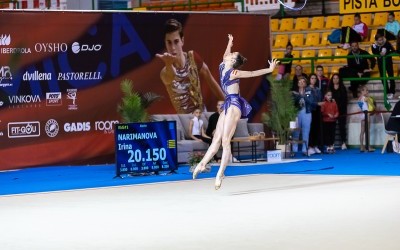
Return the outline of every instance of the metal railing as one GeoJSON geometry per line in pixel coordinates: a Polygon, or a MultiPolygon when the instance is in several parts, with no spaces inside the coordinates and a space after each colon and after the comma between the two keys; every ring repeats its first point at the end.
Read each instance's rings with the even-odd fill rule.
{"type": "MultiPolygon", "coordinates": [[[[392,53],[384,56],[376,55],[360,55],[357,57],[368,58],[382,58],[382,75],[384,76],[378,77],[363,77],[347,78],[343,78],[343,80],[348,81],[360,81],[379,80],[383,81],[384,93],[384,105],[387,110],[390,110],[392,106],[391,105],[388,100],[387,95],[387,80],[396,80],[400,79],[400,77],[388,77],[386,73],[386,58],[389,57],[400,56],[400,54],[396,53],[392,53]]],[[[287,61],[302,61],[306,60],[310,61],[311,68],[311,72],[314,72],[315,65],[315,61],[317,61],[323,59],[355,58],[356,57],[352,55],[350,56],[332,56],[314,57],[310,57],[288,58],[278,58],[278,60],[287,61]]]]}
{"type": "Polygon", "coordinates": [[[188,10],[194,10],[198,7],[210,7],[214,5],[218,5],[222,6],[222,4],[231,3],[237,3],[241,6],[239,11],[243,12],[245,11],[245,7],[244,0],[211,0],[202,2],[194,1],[196,0],[178,1],[170,1],[172,0],[166,1],[161,0],[159,1],[147,1],[139,0],[139,4],[138,8],[145,8],[149,10],[156,9],[183,7],[188,10]]]}

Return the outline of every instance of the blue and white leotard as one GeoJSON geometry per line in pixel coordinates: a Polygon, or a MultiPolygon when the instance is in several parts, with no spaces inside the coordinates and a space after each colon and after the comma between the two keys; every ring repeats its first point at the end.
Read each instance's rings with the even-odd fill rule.
{"type": "Polygon", "coordinates": [[[221,87],[225,96],[225,99],[223,109],[224,109],[226,114],[227,109],[232,105],[238,107],[241,112],[241,116],[243,117],[247,117],[247,116],[250,112],[252,108],[248,102],[242,97],[238,93],[236,94],[229,94],[227,91],[228,86],[229,86],[236,83],[240,83],[240,79],[229,80],[231,72],[235,69],[231,68],[223,75],[223,71],[226,65],[222,62],[219,67],[220,77],[220,81],[221,87]]]}

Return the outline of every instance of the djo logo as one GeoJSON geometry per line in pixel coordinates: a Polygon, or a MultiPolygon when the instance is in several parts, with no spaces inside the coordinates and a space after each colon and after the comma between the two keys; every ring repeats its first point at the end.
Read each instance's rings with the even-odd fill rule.
{"type": "Polygon", "coordinates": [[[71,47],[73,53],[77,54],[81,52],[90,51],[100,51],[102,47],[102,45],[100,44],[92,45],[84,44],[80,45],[78,42],[74,42],[71,47]]]}
{"type": "Polygon", "coordinates": [[[59,126],[57,121],[53,119],[51,119],[47,121],[45,125],[45,130],[46,134],[50,137],[56,137],[59,131],[59,126]]]}

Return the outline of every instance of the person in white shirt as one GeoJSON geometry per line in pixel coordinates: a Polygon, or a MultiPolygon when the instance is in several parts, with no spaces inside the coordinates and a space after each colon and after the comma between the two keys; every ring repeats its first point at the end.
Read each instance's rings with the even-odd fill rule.
{"type": "Polygon", "coordinates": [[[201,109],[198,108],[194,110],[193,115],[194,115],[193,119],[190,120],[189,126],[189,130],[190,136],[193,140],[202,141],[207,143],[210,145],[212,141],[211,137],[208,136],[205,132],[203,124],[205,124],[204,123],[200,116],[201,116],[202,112],[201,109]]]}

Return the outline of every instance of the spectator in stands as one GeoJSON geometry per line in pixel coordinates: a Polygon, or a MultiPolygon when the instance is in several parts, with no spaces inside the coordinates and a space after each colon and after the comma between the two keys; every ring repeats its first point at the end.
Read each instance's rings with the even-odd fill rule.
{"type": "Polygon", "coordinates": [[[344,49],[349,49],[352,42],[360,42],[367,38],[368,34],[368,27],[365,23],[361,21],[361,17],[359,13],[354,14],[354,25],[351,27],[342,27],[341,30],[341,45],[338,47],[342,47],[344,49]]]}
{"type": "MultiPolygon", "coordinates": [[[[299,76],[298,83],[298,91],[293,91],[293,96],[295,105],[299,110],[297,117],[297,128],[301,130],[302,140],[303,141],[302,148],[303,155],[308,155],[307,151],[310,129],[311,121],[312,117],[311,114],[312,110],[317,104],[311,92],[311,88],[307,86],[307,80],[305,77],[299,76]]],[[[300,134],[300,130],[295,130],[293,134],[293,140],[299,140],[300,134]]],[[[298,144],[294,144],[292,150],[293,148],[292,156],[298,151],[298,144]]]]}
{"type": "Polygon", "coordinates": [[[207,143],[210,145],[212,140],[210,139],[212,138],[207,135],[206,135],[203,124],[204,124],[203,120],[201,118],[202,111],[198,108],[193,112],[194,117],[190,120],[189,125],[190,138],[197,141],[202,141],[207,143]]]}
{"type": "Polygon", "coordinates": [[[342,151],[347,149],[346,143],[347,139],[346,127],[347,119],[347,110],[348,100],[346,87],[344,86],[343,81],[339,75],[340,74],[333,74],[330,81],[329,85],[329,89],[330,89],[332,93],[332,97],[335,101],[338,107],[339,113],[338,122],[340,134],[341,143],[341,147],[342,151]]]}
{"type": "Polygon", "coordinates": [[[292,91],[298,91],[298,80],[300,77],[304,78],[308,78],[307,74],[303,73],[303,67],[300,65],[296,65],[295,68],[295,74],[293,80],[292,87],[292,91]]]}
{"type": "Polygon", "coordinates": [[[316,68],[316,73],[318,81],[317,86],[320,89],[321,93],[325,93],[326,89],[327,90],[329,82],[329,79],[323,75],[324,73],[324,69],[322,65],[318,65],[316,68]]]}
{"type": "Polygon", "coordinates": [[[220,114],[223,110],[224,101],[223,100],[217,102],[217,111],[210,116],[208,123],[208,128],[207,126],[206,132],[207,136],[213,138],[217,124],[220,114]]]}
{"type": "Polygon", "coordinates": [[[167,52],[155,55],[164,62],[165,66],[161,71],[160,76],[166,88],[173,106],[178,114],[188,114],[193,113],[197,108],[205,109],[201,90],[202,89],[200,79],[205,81],[208,85],[214,96],[218,98],[217,100],[224,99],[223,92],[214,78],[205,62],[202,59],[196,52],[193,51],[183,52],[184,39],[182,26],[180,22],[174,19],[170,19],[165,23],[164,30],[164,40],[167,52]]]}
{"type": "MultiPolygon", "coordinates": [[[[380,34],[376,34],[375,37],[375,43],[371,45],[372,50],[372,54],[379,55],[378,59],[377,59],[380,76],[383,77],[383,56],[387,55],[395,51],[392,45],[388,42],[384,36],[380,34]]],[[[389,77],[393,77],[394,75],[393,68],[393,64],[392,57],[388,56],[385,60],[386,72],[389,77]]],[[[389,80],[390,84],[388,91],[387,98],[392,99],[395,94],[395,90],[396,86],[394,78],[393,80],[389,80]]],[[[384,85],[384,81],[382,81],[383,86],[384,85]]]]}
{"type": "MultiPolygon", "coordinates": [[[[391,113],[391,115],[386,125],[387,130],[389,131],[393,131],[397,132],[398,139],[400,139],[400,117],[397,116],[400,116],[400,101],[398,101],[394,107],[391,113]]],[[[398,143],[398,142],[393,141],[393,151],[397,153],[400,153],[400,146],[398,143]]]]}
{"type": "MultiPolygon", "coordinates": [[[[371,55],[367,51],[360,49],[358,42],[351,42],[351,49],[347,56],[353,56],[353,58],[347,58],[347,68],[346,66],[340,69],[339,73],[342,78],[355,78],[360,77],[366,78],[370,77],[372,69],[375,67],[376,61],[374,57],[368,58],[359,56],[364,55],[371,55]]],[[[363,85],[367,84],[368,80],[358,80],[356,81],[351,81],[349,89],[352,91],[354,99],[358,97],[357,92],[359,85],[363,85]]]]}
{"type": "MultiPolygon", "coordinates": [[[[318,146],[323,145],[321,138],[322,133],[321,126],[321,111],[320,106],[316,105],[312,107],[311,112],[311,121],[309,138],[308,149],[308,155],[311,155],[316,153],[319,154],[322,152],[318,146]]],[[[321,102],[322,100],[322,95],[319,87],[318,86],[318,78],[316,74],[311,74],[309,80],[309,88],[313,97],[313,99],[317,102],[321,102]]]]}
{"type": "MultiPolygon", "coordinates": [[[[358,90],[358,94],[359,96],[358,100],[358,104],[362,112],[369,111],[367,112],[372,112],[375,110],[375,106],[374,101],[371,97],[368,96],[369,92],[367,86],[360,86],[358,90]]],[[[360,152],[364,152],[367,150],[370,152],[376,151],[372,147],[366,148],[364,144],[364,136],[367,140],[366,136],[365,119],[367,119],[368,127],[369,130],[370,126],[370,113],[368,113],[366,117],[364,113],[361,113],[360,116],[361,123],[360,138],[360,152]]],[[[369,131],[368,136],[368,141],[370,141],[369,139],[370,133],[369,131]]]]}
{"type": "MultiPolygon", "coordinates": [[[[400,25],[398,21],[396,19],[395,21],[395,16],[393,12],[389,12],[388,15],[388,21],[385,25],[385,27],[383,30],[384,33],[383,34],[386,38],[388,40],[396,40],[396,38],[400,30],[400,25]]],[[[381,33],[382,31],[382,29],[378,29],[377,33],[381,33]]]]}
{"type": "MultiPolygon", "coordinates": [[[[278,70],[278,73],[276,77],[276,80],[281,80],[282,78],[286,79],[290,77],[292,65],[292,60],[285,60],[283,59],[280,63],[278,70]]],[[[286,50],[284,56],[284,58],[293,58],[292,52],[293,50],[293,46],[289,41],[287,45],[286,46],[286,50]]]]}
{"type": "Polygon", "coordinates": [[[339,113],[337,105],[335,101],[332,97],[332,92],[328,89],[325,94],[324,99],[324,103],[321,107],[321,111],[323,119],[324,140],[324,144],[327,145],[327,153],[334,153],[335,151],[334,147],[335,137],[336,125],[336,121],[339,115],[339,113]]]}

